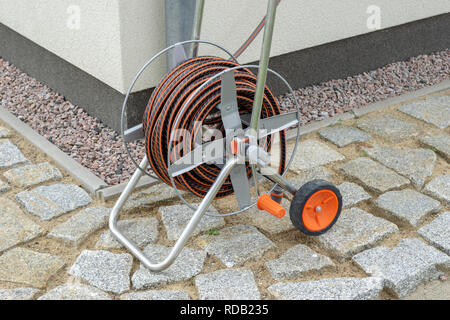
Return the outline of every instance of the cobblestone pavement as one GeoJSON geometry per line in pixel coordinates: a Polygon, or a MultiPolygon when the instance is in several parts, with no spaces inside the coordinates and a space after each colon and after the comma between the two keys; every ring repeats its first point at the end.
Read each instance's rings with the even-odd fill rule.
{"type": "MultiPolygon", "coordinates": [[[[292,227],[288,217],[277,219],[264,212],[251,210],[241,215],[223,218],[205,217],[179,258],[168,270],[157,274],[149,271],[127,252],[110,234],[107,227],[108,216],[114,200],[102,203],[85,192],[76,181],[4,124],[0,124],[0,299],[246,299],[361,299],[434,298],[449,299],[450,239],[450,169],[449,160],[450,138],[450,90],[401,105],[392,106],[359,118],[348,120],[307,135],[303,139],[288,176],[298,186],[314,178],[326,179],[336,184],[344,196],[344,209],[338,222],[328,233],[315,238],[304,235],[292,227]],[[420,295],[427,283],[432,284],[435,294],[420,295]]],[[[155,260],[165,257],[192,213],[177,200],[173,191],[164,184],[137,191],[128,202],[118,226],[155,260]]],[[[214,212],[225,213],[233,206],[233,198],[214,201],[214,212]]]]}

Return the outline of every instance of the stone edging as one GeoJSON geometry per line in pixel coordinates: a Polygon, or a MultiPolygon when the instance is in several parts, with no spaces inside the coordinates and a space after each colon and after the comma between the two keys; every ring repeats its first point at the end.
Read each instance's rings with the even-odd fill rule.
{"type": "Polygon", "coordinates": [[[83,187],[90,193],[95,195],[97,191],[107,187],[107,184],[82,165],[62,151],[56,146],[35,131],[29,126],[17,118],[11,113],[4,108],[0,106],[0,120],[2,120],[28,141],[52,159],[59,165],[80,182],[83,187]]]}

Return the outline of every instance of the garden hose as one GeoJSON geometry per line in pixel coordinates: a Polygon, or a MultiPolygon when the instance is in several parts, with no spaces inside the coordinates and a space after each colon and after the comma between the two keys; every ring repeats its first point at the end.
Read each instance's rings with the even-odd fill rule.
{"type": "MultiPolygon", "coordinates": [[[[203,56],[187,60],[165,75],[155,89],[146,107],[143,118],[143,124],[145,135],[146,152],[151,168],[158,177],[167,184],[172,186],[168,168],[168,156],[169,144],[172,144],[171,164],[197,147],[198,142],[205,143],[202,139],[205,128],[220,130],[225,138],[225,131],[223,127],[219,108],[221,101],[221,79],[219,78],[206,85],[202,90],[196,90],[213,76],[230,68],[240,66],[237,63],[217,57],[203,56]],[[192,98],[190,104],[187,108],[182,108],[188,98],[192,98]],[[181,120],[176,129],[174,126],[178,115],[181,120]],[[182,132],[190,132],[187,138],[182,132]],[[173,142],[169,141],[174,131],[173,142]]],[[[204,197],[210,189],[220,172],[220,165],[206,163],[173,178],[177,189],[191,192],[200,197],[204,197]]],[[[240,115],[251,114],[256,87],[257,77],[249,70],[244,68],[233,71],[235,75],[237,102],[240,115]]],[[[281,113],[278,103],[271,91],[266,87],[264,95],[261,118],[272,117],[281,113]]],[[[286,164],[286,138],[283,130],[280,134],[280,159],[279,170],[280,174],[284,172],[286,164]]],[[[217,198],[222,198],[233,193],[232,181],[228,178],[217,194],[217,198]]],[[[273,137],[267,136],[258,143],[265,151],[270,152],[273,137]]],[[[252,174],[250,165],[247,164],[247,175],[249,179],[252,174]]],[[[243,123],[244,130],[247,125],[243,123]]]]}

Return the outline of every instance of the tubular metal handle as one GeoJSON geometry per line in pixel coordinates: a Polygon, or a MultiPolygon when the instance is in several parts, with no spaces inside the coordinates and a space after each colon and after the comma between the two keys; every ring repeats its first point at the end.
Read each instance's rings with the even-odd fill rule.
{"type": "MultiPolygon", "coordinates": [[[[117,227],[117,221],[121,210],[134,188],[143,174],[141,170],[137,169],[119,198],[112,210],[109,222],[109,227],[112,233],[122,245],[123,245],[150,270],[156,272],[162,271],[170,267],[181,252],[187,241],[197,226],[210,205],[233,168],[237,164],[238,159],[234,157],[227,161],[208,193],[202,201],[169,254],[165,260],[159,263],[152,263],[140,248],[132,241],[123,234],[117,227]]],[[[149,164],[146,156],[140,164],[140,168],[146,168],[149,164]]]]}

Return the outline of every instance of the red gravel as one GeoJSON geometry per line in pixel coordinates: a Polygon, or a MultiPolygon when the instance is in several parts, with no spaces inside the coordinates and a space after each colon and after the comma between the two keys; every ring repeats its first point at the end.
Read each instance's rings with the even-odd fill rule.
{"type": "MultiPolygon", "coordinates": [[[[113,185],[127,181],[135,169],[124,149],[120,136],[114,131],[106,127],[97,119],[87,114],[82,108],[75,106],[58,94],[36,80],[23,73],[19,69],[0,58],[0,104],[80,163],[88,168],[107,183],[113,185]]],[[[317,85],[299,89],[295,93],[303,113],[303,124],[323,119],[391,97],[438,83],[450,78],[450,48],[433,54],[414,57],[406,61],[396,62],[379,69],[344,79],[333,80],[317,85]]],[[[293,110],[292,95],[279,96],[281,107],[286,111],[293,110]]],[[[131,147],[135,159],[140,159],[144,156],[143,144],[139,143],[131,147]]]]}

